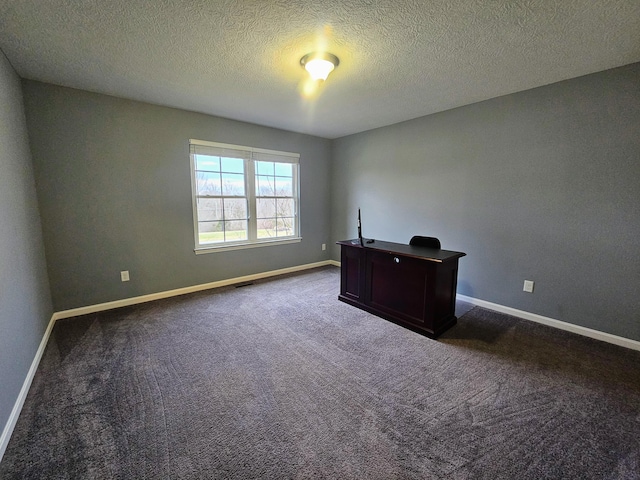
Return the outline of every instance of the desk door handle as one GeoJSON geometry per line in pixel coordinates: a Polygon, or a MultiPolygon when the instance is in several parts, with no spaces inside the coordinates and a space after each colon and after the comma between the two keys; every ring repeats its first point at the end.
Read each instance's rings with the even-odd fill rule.
{"type": "Polygon", "coordinates": [[[394,256],[394,262],[397,264],[401,263],[400,262],[400,258],[396,256],[395,258],[394,256]]]}

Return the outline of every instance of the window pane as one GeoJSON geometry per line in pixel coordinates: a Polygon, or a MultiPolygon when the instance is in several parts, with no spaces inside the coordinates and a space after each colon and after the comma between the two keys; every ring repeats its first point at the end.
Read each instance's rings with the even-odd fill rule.
{"type": "Polygon", "coordinates": [[[220,161],[219,157],[210,156],[206,155],[195,155],[196,170],[213,171],[220,171],[220,161]]]}
{"type": "Polygon", "coordinates": [[[276,223],[277,235],[278,237],[285,236],[289,236],[293,235],[293,231],[294,219],[289,217],[290,218],[278,218],[276,223]]]}
{"type": "Polygon", "coordinates": [[[275,196],[274,181],[274,177],[262,176],[256,176],[256,194],[259,196],[275,196]]]}
{"type": "Polygon", "coordinates": [[[292,183],[292,179],[284,177],[275,177],[276,185],[276,196],[293,196],[292,183]]]}
{"type": "Polygon", "coordinates": [[[231,221],[225,221],[225,241],[245,240],[248,238],[247,233],[247,220],[233,220],[231,221]]]}
{"type": "Polygon", "coordinates": [[[224,173],[222,175],[222,194],[226,196],[245,196],[245,190],[244,175],[240,174],[224,173]]]}
{"type": "Polygon", "coordinates": [[[247,204],[246,199],[242,198],[224,198],[224,220],[233,220],[240,219],[245,220],[248,218],[247,211],[247,204]]]}
{"type": "Polygon", "coordinates": [[[292,198],[278,198],[277,201],[277,217],[294,217],[294,202],[292,198]]]}
{"type": "Polygon", "coordinates": [[[220,173],[196,172],[197,194],[200,195],[221,195],[220,173]]]}
{"type": "Polygon", "coordinates": [[[282,163],[275,163],[275,175],[277,176],[281,176],[292,177],[292,164],[282,163]]]}
{"type": "Polygon", "coordinates": [[[272,162],[257,161],[255,164],[256,164],[256,174],[261,175],[274,175],[274,163],[272,162]]]}
{"type": "Polygon", "coordinates": [[[223,242],[224,240],[223,222],[199,222],[198,226],[199,232],[199,243],[202,244],[214,243],[219,242],[223,242]]]}
{"type": "Polygon", "coordinates": [[[223,220],[222,199],[216,198],[197,198],[197,210],[198,220],[202,222],[216,220],[223,220]]]}
{"type": "Polygon", "coordinates": [[[258,219],[257,224],[257,237],[260,239],[268,238],[272,237],[276,237],[276,228],[275,230],[276,222],[276,218],[267,218],[265,219],[258,219]]]}
{"type": "Polygon", "coordinates": [[[274,218],[266,218],[264,219],[259,219],[258,222],[258,229],[261,230],[274,230],[275,232],[276,219],[274,218]]]}
{"type": "Polygon", "coordinates": [[[269,199],[259,198],[256,200],[257,216],[259,218],[274,218],[276,215],[276,199],[269,199]]]}
{"type": "Polygon", "coordinates": [[[221,171],[229,173],[239,173],[244,174],[244,160],[236,158],[227,158],[223,157],[221,160],[222,169],[221,171]]]}

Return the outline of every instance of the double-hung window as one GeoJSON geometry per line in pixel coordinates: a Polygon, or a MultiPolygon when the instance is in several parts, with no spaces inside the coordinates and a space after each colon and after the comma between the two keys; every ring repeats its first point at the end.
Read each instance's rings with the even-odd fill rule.
{"type": "Polygon", "coordinates": [[[195,246],[196,253],[204,253],[221,249],[242,248],[267,244],[300,241],[299,226],[299,154],[190,139],[190,148],[195,246]]]}

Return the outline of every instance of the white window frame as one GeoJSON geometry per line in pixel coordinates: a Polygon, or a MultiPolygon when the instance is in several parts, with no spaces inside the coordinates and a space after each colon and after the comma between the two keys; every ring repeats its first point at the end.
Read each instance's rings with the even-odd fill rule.
{"type": "Polygon", "coordinates": [[[193,139],[189,139],[189,144],[192,196],[192,202],[195,254],[201,254],[232,250],[301,242],[302,238],[300,234],[300,177],[299,154],[295,153],[279,151],[193,139]],[[197,191],[196,168],[195,156],[199,151],[202,155],[207,153],[218,156],[216,152],[221,153],[226,152],[237,158],[244,159],[245,194],[248,202],[248,238],[244,240],[226,241],[215,243],[200,243],[197,201],[200,196],[197,191]],[[266,238],[261,239],[257,238],[258,232],[257,223],[255,162],[261,160],[271,161],[279,163],[289,163],[293,165],[292,194],[294,202],[294,218],[295,222],[293,234],[289,236],[266,238]]]}

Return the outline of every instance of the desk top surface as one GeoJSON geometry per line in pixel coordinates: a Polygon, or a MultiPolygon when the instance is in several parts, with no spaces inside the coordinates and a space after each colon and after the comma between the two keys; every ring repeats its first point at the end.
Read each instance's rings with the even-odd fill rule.
{"type": "Polygon", "coordinates": [[[364,243],[362,247],[358,239],[335,242],[336,244],[357,248],[369,249],[389,253],[395,253],[411,257],[438,262],[445,262],[457,259],[466,255],[465,253],[440,249],[429,248],[376,240],[372,243],[366,243],[368,239],[363,239],[364,243]]]}

